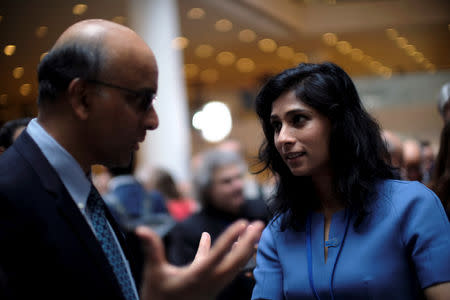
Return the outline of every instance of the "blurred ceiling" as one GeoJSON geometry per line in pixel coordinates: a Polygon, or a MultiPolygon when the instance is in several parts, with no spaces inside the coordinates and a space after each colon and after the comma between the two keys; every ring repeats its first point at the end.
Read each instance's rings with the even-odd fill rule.
{"type": "MultiPolygon", "coordinates": [[[[182,38],[174,39],[173,46],[184,52],[185,72],[189,90],[210,85],[219,88],[238,88],[255,86],[266,76],[304,61],[314,62],[328,60],[340,65],[353,76],[374,76],[388,80],[392,75],[423,72],[432,73],[450,70],[450,1],[445,0],[226,0],[178,0],[182,38]]],[[[36,68],[42,54],[48,51],[58,36],[70,25],[82,19],[95,18],[109,19],[127,25],[129,18],[127,11],[128,0],[93,0],[89,1],[53,0],[2,0],[0,7],[0,121],[36,113],[35,105],[37,92],[36,68]],[[15,45],[15,52],[9,56],[4,53],[8,45],[15,45]]]]}

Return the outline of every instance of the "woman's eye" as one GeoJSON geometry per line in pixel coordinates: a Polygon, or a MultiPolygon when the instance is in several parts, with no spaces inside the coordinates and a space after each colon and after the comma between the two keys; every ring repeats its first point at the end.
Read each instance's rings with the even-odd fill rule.
{"type": "Polygon", "coordinates": [[[272,122],[271,125],[274,130],[276,131],[274,132],[279,132],[279,131],[281,128],[281,123],[277,122],[272,122]]]}
{"type": "Polygon", "coordinates": [[[299,125],[303,123],[306,119],[306,117],[302,115],[294,115],[292,119],[292,123],[295,125],[299,125]]]}

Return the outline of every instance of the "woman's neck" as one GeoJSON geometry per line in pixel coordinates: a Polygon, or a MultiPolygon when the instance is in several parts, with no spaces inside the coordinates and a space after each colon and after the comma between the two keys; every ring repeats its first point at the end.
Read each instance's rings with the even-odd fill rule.
{"type": "Polygon", "coordinates": [[[316,192],[317,197],[320,202],[320,206],[318,210],[323,213],[326,217],[330,217],[336,212],[344,208],[345,207],[339,197],[336,193],[334,189],[333,180],[331,174],[326,174],[322,175],[311,178],[316,192]]]}

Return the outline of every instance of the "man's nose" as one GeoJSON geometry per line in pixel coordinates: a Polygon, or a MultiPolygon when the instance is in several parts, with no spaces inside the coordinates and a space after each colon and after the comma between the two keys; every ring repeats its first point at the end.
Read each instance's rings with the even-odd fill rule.
{"type": "Polygon", "coordinates": [[[152,106],[146,113],[144,117],[145,117],[145,121],[144,119],[146,129],[149,130],[155,130],[159,125],[159,118],[157,113],[154,107],[152,106]]]}

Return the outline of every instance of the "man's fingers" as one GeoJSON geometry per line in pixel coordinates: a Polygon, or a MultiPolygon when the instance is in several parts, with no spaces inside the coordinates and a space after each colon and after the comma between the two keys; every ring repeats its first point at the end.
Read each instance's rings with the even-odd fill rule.
{"type": "Polygon", "coordinates": [[[255,251],[255,244],[258,242],[265,225],[259,221],[250,224],[245,231],[241,236],[238,242],[233,246],[233,250],[225,257],[219,266],[218,273],[226,275],[231,274],[230,271],[232,270],[239,271],[247,262],[251,258],[255,251]]]}
{"type": "Polygon", "coordinates": [[[148,228],[144,226],[138,226],[135,231],[136,235],[143,241],[147,259],[146,260],[147,266],[152,267],[158,265],[165,262],[165,258],[164,249],[163,243],[161,239],[155,232],[148,228]]]}
{"type": "Polygon", "coordinates": [[[233,244],[237,239],[245,230],[249,222],[242,220],[235,222],[226,229],[219,237],[215,242],[214,245],[210,251],[208,256],[205,261],[206,262],[200,266],[203,271],[211,271],[217,265],[222,261],[231,248],[233,244]]]}
{"type": "Polygon", "coordinates": [[[194,264],[207,257],[209,253],[211,245],[211,238],[208,232],[203,232],[200,240],[198,249],[195,257],[193,262],[194,264]]]}

